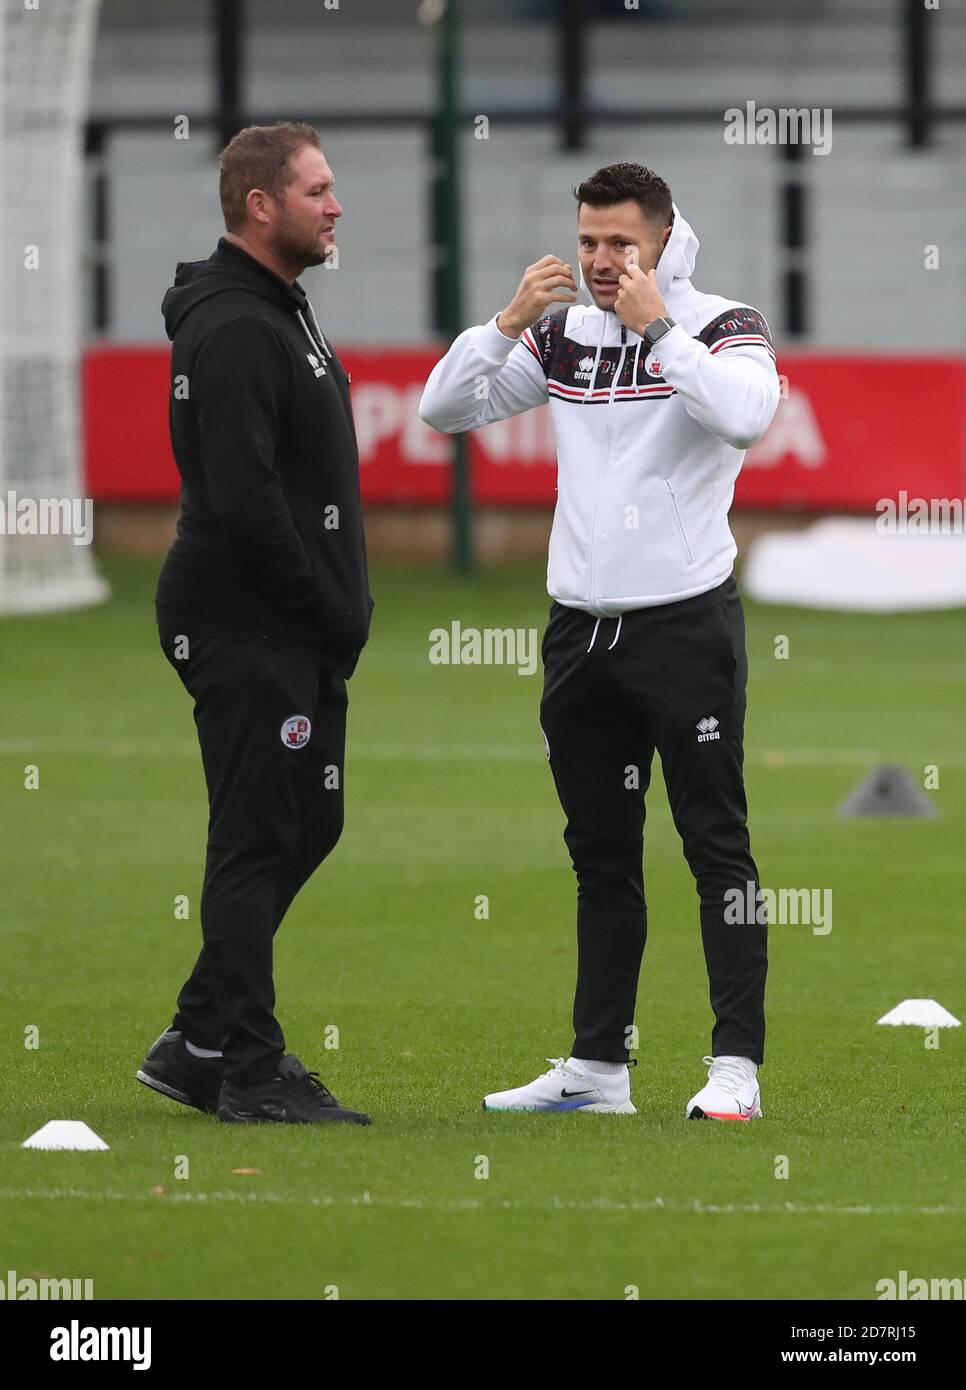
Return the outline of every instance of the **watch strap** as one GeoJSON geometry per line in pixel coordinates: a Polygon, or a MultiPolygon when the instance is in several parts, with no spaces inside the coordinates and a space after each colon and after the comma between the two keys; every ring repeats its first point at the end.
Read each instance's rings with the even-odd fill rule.
{"type": "Polygon", "coordinates": [[[668,316],[659,316],[645,326],[642,336],[651,348],[675,325],[675,321],[668,316]]]}

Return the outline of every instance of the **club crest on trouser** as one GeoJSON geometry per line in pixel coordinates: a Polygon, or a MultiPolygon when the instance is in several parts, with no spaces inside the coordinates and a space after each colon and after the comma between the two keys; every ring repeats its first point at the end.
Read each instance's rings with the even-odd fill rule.
{"type": "Polygon", "coordinates": [[[307,716],[296,714],[286,719],[281,727],[280,735],[284,746],[291,748],[301,748],[309,741],[311,734],[311,722],[307,716]]]}

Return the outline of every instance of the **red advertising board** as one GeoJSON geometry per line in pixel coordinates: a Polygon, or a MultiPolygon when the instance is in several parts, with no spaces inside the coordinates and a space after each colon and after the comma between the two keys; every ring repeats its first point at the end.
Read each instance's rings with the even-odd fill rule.
{"type": "MultiPolygon", "coordinates": [[[[736,490],[736,505],[763,509],[872,510],[876,501],[905,489],[919,496],[966,496],[966,363],[955,357],[879,357],[781,353],[778,367],[784,379],[784,397],[768,434],[748,453],[736,490]]],[[[177,500],[179,478],[170,451],[167,426],[168,352],[167,348],[95,347],[86,354],[83,377],[88,495],[98,500],[177,500]]],[[[450,441],[419,421],[417,406],[424,382],[439,354],[430,347],[408,349],[339,351],[351,377],[364,500],[374,504],[440,504],[450,496],[450,441]]],[[[555,463],[549,407],[487,426],[471,436],[472,492],[482,505],[552,505],[555,497],[555,463]]]]}

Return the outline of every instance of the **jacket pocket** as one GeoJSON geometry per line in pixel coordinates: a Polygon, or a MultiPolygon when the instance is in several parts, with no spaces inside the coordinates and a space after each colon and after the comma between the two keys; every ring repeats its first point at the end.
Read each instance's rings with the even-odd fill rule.
{"type": "Polygon", "coordinates": [[[679,511],[670,480],[666,478],[664,481],[677,527],[687,555],[688,564],[694,565],[694,555],[679,511]]]}

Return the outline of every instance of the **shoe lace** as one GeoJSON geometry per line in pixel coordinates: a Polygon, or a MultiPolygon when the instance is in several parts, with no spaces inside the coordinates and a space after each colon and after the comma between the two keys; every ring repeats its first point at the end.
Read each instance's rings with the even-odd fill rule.
{"type": "Polygon", "coordinates": [[[304,1087],[308,1094],[309,1104],[326,1105],[337,1102],[333,1094],[322,1082],[318,1072],[306,1070],[300,1075],[287,1078],[290,1085],[304,1087]]]}
{"type": "Polygon", "coordinates": [[[320,1094],[334,1098],[331,1091],[321,1081],[319,1073],[307,1070],[302,1080],[310,1089],[315,1096],[320,1094]]]}
{"type": "Polygon", "coordinates": [[[740,1063],[727,1058],[716,1058],[707,1055],[701,1060],[710,1067],[708,1080],[715,1083],[728,1093],[735,1093],[747,1087],[751,1079],[747,1071],[740,1063]]]}
{"type": "Polygon", "coordinates": [[[558,1058],[546,1058],[545,1060],[550,1062],[551,1066],[545,1074],[550,1075],[558,1071],[563,1075],[578,1076],[579,1074],[575,1069],[567,1065],[567,1059],[562,1057],[558,1058]]]}

